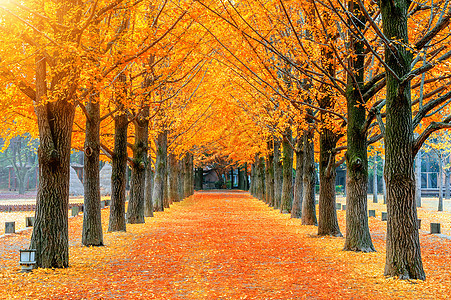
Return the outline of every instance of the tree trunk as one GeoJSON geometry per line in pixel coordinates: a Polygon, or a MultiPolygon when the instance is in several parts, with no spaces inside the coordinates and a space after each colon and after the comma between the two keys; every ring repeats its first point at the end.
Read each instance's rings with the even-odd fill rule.
{"type": "Polygon", "coordinates": [[[127,212],[127,222],[133,224],[138,224],[145,223],[144,210],[145,184],[145,177],[147,161],[148,140],[149,136],[148,134],[149,116],[149,106],[144,106],[139,115],[134,121],[135,137],[134,145],[132,146],[133,154],[133,161],[131,165],[131,184],[130,197],[127,212]]]}
{"type": "Polygon", "coordinates": [[[355,91],[348,91],[347,99],[348,103],[348,116],[347,141],[348,145],[346,155],[347,174],[346,183],[347,192],[346,195],[346,237],[344,250],[353,251],[371,252],[375,251],[371,238],[368,224],[367,201],[368,161],[367,154],[366,133],[362,134],[361,129],[366,117],[365,107],[359,104],[359,97],[355,95],[355,91]]]}
{"type": "Polygon", "coordinates": [[[272,138],[267,142],[268,152],[267,157],[265,165],[265,173],[266,199],[266,203],[271,206],[274,206],[274,165],[273,144],[273,140],[272,138]]]}
{"type": "MultiPolygon", "coordinates": [[[[397,277],[404,279],[426,279],[422,264],[418,230],[417,225],[417,216],[415,198],[415,182],[413,164],[413,151],[412,147],[413,133],[411,103],[411,91],[410,82],[401,87],[400,81],[387,70],[386,75],[386,130],[385,135],[386,161],[384,174],[387,186],[387,207],[388,219],[387,223],[385,275],[397,277]]],[[[386,46],[385,53],[385,63],[400,79],[411,71],[412,53],[404,45],[409,44],[407,23],[410,0],[383,0],[379,2],[382,17],[384,34],[390,39],[397,40],[391,45],[396,51],[386,46]]]]}
{"type": "MultiPolygon", "coordinates": [[[[294,187],[293,198],[293,203],[291,213],[291,218],[302,218],[302,212],[303,190],[303,178],[304,172],[303,168],[304,160],[302,147],[300,146],[303,144],[298,142],[297,148],[295,152],[296,156],[296,174],[294,187]]],[[[302,142],[302,137],[298,137],[300,140],[302,142]]]]}
{"type": "MultiPolygon", "coordinates": [[[[383,176],[382,181],[383,200],[383,204],[386,204],[386,183],[385,176],[383,176]]],[[[383,174],[385,174],[385,158],[382,158],[383,170],[383,174]]]]}
{"type": "Polygon", "coordinates": [[[178,188],[179,194],[179,198],[181,202],[185,197],[184,196],[184,183],[185,173],[184,162],[184,158],[182,157],[179,161],[178,159],[178,164],[179,182],[178,188]]]}
{"type": "Polygon", "coordinates": [[[374,157],[373,166],[373,203],[378,203],[378,198],[377,200],[378,192],[378,187],[377,170],[377,151],[374,157]]]}
{"type": "Polygon", "coordinates": [[[251,166],[250,179],[250,183],[249,190],[251,195],[254,196],[255,196],[254,192],[255,180],[254,176],[255,172],[255,163],[252,163],[251,166]]]}
{"type": "Polygon", "coordinates": [[[265,160],[263,156],[262,155],[259,159],[259,167],[258,165],[259,171],[259,175],[260,173],[259,180],[259,190],[260,200],[265,201],[266,201],[266,196],[265,177],[265,160]]]}
{"type": "MultiPolygon", "coordinates": [[[[336,136],[333,132],[324,127],[320,133],[320,160],[319,164],[320,172],[319,211],[318,234],[319,235],[342,236],[338,224],[336,211],[335,190],[335,179],[336,175],[335,166],[335,157],[334,150],[336,146],[336,136]]],[[[348,184],[348,190],[347,195],[351,194],[350,190],[351,186],[348,184]]]]}
{"type": "Polygon", "coordinates": [[[445,173],[445,199],[450,199],[450,174],[449,170],[446,170],[445,173]]]}
{"type": "Polygon", "coordinates": [[[438,179],[438,193],[439,191],[438,211],[443,211],[443,165],[442,154],[441,149],[439,149],[437,154],[439,162],[439,171],[437,181],[438,179]]]}
{"type": "Polygon", "coordinates": [[[243,169],[244,168],[240,167],[238,169],[238,189],[243,190],[244,190],[244,174],[243,169]]]}
{"type": "Polygon", "coordinates": [[[166,159],[165,163],[166,165],[165,169],[164,178],[163,179],[165,183],[163,197],[163,207],[166,208],[170,208],[170,204],[172,204],[171,200],[169,196],[170,191],[169,167],[168,155],[166,155],[166,159]]]}
{"type": "Polygon", "coordinates": [[[244,173],[244,190],[248,191],[249,189],[249,184],[250,186],[249,182],[248,171],[248,166],[247,161],[244,165],[244,171],[243,169],[244,173]]]}
{"type": "Polygon", "coordinates": [[[158,134],[156,145],[157,149],[156,162],[156,168],[154,181],[154,185],[152,193],[152,200],[154,204],[154,211],[164,211],[164,199],[165,187],[167,182],[165,179],[166,168],[167,150],[167,131],[164,130],[158,134]]]}
{"type": "Polygon", "coordinates": [[[190,159],[190,153],[186,153],[184,159],[184,165],[185,173],[184,171],[185,176],[184,185],[184,197],[187,198],[191,195],[191,173],[190,166],[191,168],[190,159]]]}
{"type": "Polygon", "coordinates": [[[31,239],[30,248],[36,249],[36,266],[44,268],[63,268],[69,266],[68,219],[70,159],[72,129],[75,112],[75,108],[72,102],[65,98],[64,94],[58,95],[56,101],[46,102],[47,93],[46,70],[46,61],[44,57],[36,56],[36,100],[35,112],[37,118],[40,141],[40,145],[38,149],[39,169],[39,184],[36,201],[37,205],[36,209],[35,222],[31,239]]]}
{"type": "MultiPolygon", "coordinates": [[[[362,130],[366,120],[366,110],[362,99],[361,92],[364,82],[364,72],[365,48],[363,42],[350,38],[350,45],[356,57],[349,59],[349,67],[353,72],[352,76],[348,74],[347,79],[346,95],[348,115],[346,165],[347,165],[346,188],[346,237],[344,250],[353,251],[371,252],[375,251],[370,235],[368,223],[367,203],[368,177],[367,136],[367,132],[362,130]]],[[[357,24],[360,30],[364,30],[365,21],[359,5],[356,0],[349,2],[349,9],[357,16],[362,19],[357,24]]],[[[377,152],[374,157],[373,178],[373,202],[377,204],[377,152]]]]}
{"type": "Polygon", "coordinates": [[[314,152],[313,133],[310,129],[303,137],[304,152],[303,175],[303,191],[302,212],[302,216],[301,220],[303,225],[317,225],[316,209],[315,198],[315,190],[316,178],[314,158],[314,152]]]}
{"type": "MultiPolygon", "coordinates": [[[[202,190],[203,186],[203,168],[199,167],[197,169],[196,167],[195,184],[195,190],[202,190]]],[[[238,174],[238,178],[239,176],[241,174],[238,174]]],[[[239,186],[239,183],[238,184],[239,186]]]]}
{"type": "Polygon", "coordinates": [[[145,194],[144,209],[144,213],[145,217],[153,217],[153,211],[152,190],[154,182],[154,173],[152,169],[151,159],[151,155],[148,155],[147,163],[146,167],[145,194]]]}
{"type": "Polygon", "coordinates": [[[111,197],[111,202],[108,232],[122,231],[126,231],[125,209],[126,195],[126,180],[127,158],[127,137],[128,121],[126,113],[122,113],[114,118],[115,125],[114,144],[114,153],[112,158],[111,197]]]}
{"type": "Polygon", "coordinates": [[[278,210],[281,206],[282,189],[282,185],[283,179],[282,166],[280,154],[280,148],[281,144],[280,140],[276,139],[274,139],[274,203],[273,207],[278,210]]]}
{"type": "Polygon", "coordinates": [[[194,162],[194,156],[192,153],[190,156],[190,189],[190,196],[193,195],[194,195],[194,162]]]}
{"type": "Polygon", "coordinates": [[[171,203],[180,201],[179,197],[178,186],[179,184],[178,179],[180,174],[178,172],[178,162],[176,157],[174,153],[170,153],[168,156],[168,173],[169,195],[169,200],[171,203]]]}
{"type": "Polygon", "coordinates": [[[100,146],[100,106],[99,99],[90,99],[86,106],[87,115],[86,120],[85,140],[84,151],[85,156],[84,163],[84,202],[83,219],[82,244],[86,246],[103,246],[103,236],[101,218],[101,213],[100,200],[101,202],[100,191],[99,164],[100,146]]]}
{"type": "Polygon", "coordinates": [[[416,207],[421,207],[422,205],[421,192],[421,160],[422,160],[421,156],[421,151],[422,150],[418,151],[416,156],[415,159],[415,183],[416,181],[415,197],[416,207]]]}
{"type": "Polygon", "coordinates": [[[280,211],[283,213],[291,213],[292,204],[293,198],[293,148],[291,147],[292,137],[292,133],[291,129],[287,129],[285,133],[286,133],[282,143],[283,151],[283,176],[282,187],[281,204],[280,211]]]}

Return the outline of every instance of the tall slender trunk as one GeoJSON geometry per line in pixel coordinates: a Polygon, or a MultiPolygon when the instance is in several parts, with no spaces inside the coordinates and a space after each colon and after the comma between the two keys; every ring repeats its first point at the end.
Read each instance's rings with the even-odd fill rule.
{"type": "Polygon", "coordinates": [[[100,193],[99,158],[100,152],[100,106],[99,99],[90,99],[86,106],[86,110],[87,114],[86,119],[85,142],[84,147],[84,178],[83,182],[84,186],[84,206],[83,217],[82,244],[86,246],[103,246],[103,236],[101,218],[101,211],[100,202],[101,198],[100,193]]]}
{"type": "Polygon", "coordinates": [[[179,194],[179,198],[181,201],[185,198],[184,195],[184,180],[185,176],[184,163],[184,159],[183,157],[178,160],[178,167],[179,179],[178,190],[179,194]]]}
{"type": "Polygon", "coordinates": [[[378,186],[377,169],[377,151],[375,155],[374,154],[373,167],[373,203],[378,203],[378,198],[377,200],[378,192],[378,186]]]}
{"type": "Polygon", "coordinates": [[[248,166],[247,161],[244,165],[244,180],[245,178],[244,183],[244,190],[249,190],[249,183],[248,170],[248,166]]]}
{"type": "Polygon", "coordinates": [[[111,191],[111,202],[108,232],[120,231],[126,231],[125,209],[126,195],[126,180],[127,158],[127,139],[128,119],[126,114],[122,113],[114,118],[115,127],[114,144],[114,153],[112,159],[111,191]]]}
{"type": "Polygon", "coordinates": [[[443,211],[443,166],[442,153],[441,149],[439,149],[437,154],[439,162],[439,171],[437,181],[438,179],[438,193],[439,191],[438,211],[443,211]]]}
{"type": "Polygon", "coordinates": [[[360,99],[355,94],[354,90],[348,90],[348,93],[353,93],[353,95],[349,94],[347,98],[348,104],[348,127],[347,131],[348,143],[348,149],[346,154],[347,170],[346,186],[347,190],[346,197],[346,237],[344,250],[353,251],[371,252],[375,251],[371,238],[368,225],[367,202],[368,161],[367,155],[366,134],[362,134],[362,125],[365,121],[366,115],[365,109],[362,105],[358,105],[360,99]]]}
{"type": "Polygon", "coordinates": [[[271,206],[274,206],[274,165],[273,144],[273,140],[272,138],[267,142],[268,152],[265,164],[265,173],[266,199],[266,203],[271,206]]]}
{"type": "Polygon", "coordinates": [[[156,145],[157,150],[156,159],[154,185],[152,193],[152,200],[154,204],[154,211],[164,211],[164,198],[165,188],[167,183],[165,175],[166,175],[167,146],[167,132],[168,131],[164,130],[159,133],[157,138],[156,145]]]}
{"type": "MultiPolygon", "coordinates": [[[[450,175],[449,166],[448,168],[445,172],[445,199],[450,199],[450,175]]],[[[448,157],[451,158],[451,156],[448,157]]]]}
{"type": "Polygon", "coordinates": [[[191,181],[190,188],[190,196],[193,195],[194,195],[194,181],[195,183],[194,176],[194,154],[191,154],[190,157],[190,183],[191,181]]]}
{"type": "Polygon", "coordinates": [[[187,198],[191,195],[191,173],[190,166],[191,168],[190,159],[190,153],[186,153],[184,159],[184,173],[185,177],[184,182],[184,197],[187,198]]]}
{"type": "Polygon", "coordinates": [[[131,165],[132,172],[131,173],[131,183],[130,198],[127,211],[127,219],[128,223],[135,224],[145,223],[144,203],[145,191],[145,177],[147,161],[148,140],[149,136],[148,134],[149,116],[149,107],[146,106],[141,109],[139,116],[134,120],[135,136],[134,146],[132,146],[133,154],[133,161],[131,165]]]}
{"type": "Polygon", "coordinates": [[[168,173],[169,195],[169,200],[171,203],[174,202],[178,202],[180,201],[178,189],[179,181],[178,179],[180,174],[178,172],[178,162],[176,157],[174,153],[170,153],[168,156],[168,173]]]}
{"type": "MultiPolygon", "coordinates": [[[[385,137],[386,161],[384,173],[387,186],[387,207],[388,219],[387,223],[385,275],[397,277],[404,279],[425,279],[425,274],[423,269],[417,224],[417,216],[415,198],[415,182],[413,164],[413,155],[412,142],[414,138],[413,134],[411,100],[411,87],[409,82],[401,87],[400,81],[387,70],[386,75],[386,128],[385,137]]],[[[385,36],[394,41],[389,49],[386,45],[385,54],[385,63],[400,79],[411,71],[412,53],[404,45],[409,44],[407,23],[410,0],[381,0],[379,3],[381,10],[383,29],[385,36]]]]}
{"type": "Polygon", "coordinates": [[[415,184],[416,182],[415,191],[415,197],[416,207],[421,207],[422,205],[421,192],[421,169],[422,159],[421,148],[417,153],[416,157],[415,158],[415,184]]]}
{"type": "Polygon", "coordinates": [[[283,151],[283,177],[282,186],[281,205],[280,209],[282,213],[291,213],[292,204],[293,198],[293,148],[291,147],[292,139],[292,133],[291,129],[286,129],[285,136],[282,143],[283,151]]]}
{"type": "Polygon", "coordinates": [[[170,188],[170,184],[169,171],[169,167],[168,154],[166,157],[165,165],[166,164],[164,176],[164,179],[163,179],[165,183],[163,197],[163,207],[165,208],[169,208],[172,203],[170,197],[169,198],[170,188]]]}
{"type": "Polygon", "coordinates": [[[244,176],[243,167],[239,167],[238,170],[238,189],[243,190],[244,190],[244,176]]]}
{"type": "Polygon", "coordinates": [[[266,200],[266,196],[265,177],[265,160],[263,156],[262,156],[260,157],[259,158],[259,167],[258,165],[259,173],[259,190],[260,200],[264,201],[266,200]]]}
{"type": "Polygon", "coordinates": [[[152,166],[151,162],[152,160],[150,155],[148,155],[146,170],[145,191],[144,212],[145,217],[153,217],[153,207],[152,194],[152,190],[154,182],[154,171],[152,170],[152,166]]]}
{"type": "MultiPolygon", "coordinates": [[[[353,251],[371,252],[375,251],[369,231],[367,211],[368,169],[367,144],[367,132],[363,130],[366,119],[366,111],[361,94],[364,82],[365,58],[365,48],[362,42],[351,37],[349,42],[355,57],[349,59],[349,67],[354,73],[347,76],[346,96],[348,115],[346,165],[347,165],[346,188],[346,237],[344,250],[353,251]]],[[[365,21],[359,5],[357,1],[350,1],[348,4],[349,10],[353,12],[355,16],[361,18],[357,25],[360,30],[364,30],[365,21]]],[[[373,202],[377,204],[377,153],[374,157],[373,182],[373,202]]]]}
{"type": "Polygon", "coordinates": [[[254,191],[254,186],[255,180],[254,176],[255,170],[255,163],[252,163],[251,166],[250,176],[250,180],[249,191],[252,196],[255,196],[254,191]]]}
{"type": "Polygon", "coordinates": [[[278,210],[281,206],[282,186],[283,179],[282,166],[280,150],[281,143],[279,139],[274,139],[274,203],[273,207],[278,210]]]}
{"type": "MultiPolygon", "coordinates": [[[[336,146],[336,134],[329,130],[330,129],[323,128],[320,134],[320,159],[319,163],[320,175],[319,206],[318,235],[342,236],[338,224],[336,211],[335,190],[335,179],[336,175],[335,166],[335,157],[334,150],[336,146]]],[[[350,193],[350,185],[348,182],[348,196],[350,193]]]]}
{"type": "Polygon", "coordinates": [[[315,198],[315,190],[316,178],[314,158],[314,154],[313,131],[309,129],[303,137],[304,160],[303,167],[304,172],[303,177],[303,190],[302,213],[302,218],[301,216],[302,225],[317,225],[316,209],[315,198]]]}
{"type": "Polygon", "coordinates": [[[302,212],[303,190],[303,183],[304,167],[303,169],[304,161],[302,145],[302,136],[299,136],[298,139],[299,140],[296,146],[296,152],[295,150],[296,158],[296,174],[294,187],[293,198],[293,203],[291,213],[291,218],[302,218],[302,212]]]}
{"type": "MultiPolygon", "coordinates": [[[[197,169],[196,167],[195,178],[195,190],[202,190],[203,186],[203,169],[202,167],[198,167],[197,169]]],[[[238,173],[238,179],[239,177],[240,173],[239,175],[238,173]]],[[[239,182],[238,184],[238,189],[239,187],[239,182]]]]}
{"type": "MultiPolygon", "coordinates": [[[[383,204],[386,204],[386,185],[385,176],[383,176],[382,180],[382,184],[383,200],[383,204]]],[[[385,160],[383,157],[382,161],[383,165],[383,174],[385,174],[385,160]]]]}

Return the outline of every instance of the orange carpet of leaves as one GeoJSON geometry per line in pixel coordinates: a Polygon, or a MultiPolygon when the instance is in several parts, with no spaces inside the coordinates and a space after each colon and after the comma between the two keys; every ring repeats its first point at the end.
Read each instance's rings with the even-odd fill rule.
{"type": "MultiPolygon", "coordinates": [[[[9,235],[0,239],[0,280],[1,298],[12,299],[257,299],[446,299],[451,292],[451,241],[422,233],[423,260],[428,278],[426,282],[387,279],[383,276],[385,224],[378,218],[370,218],[370,229],[378,252],[366,254],[341,251],[345,239],[314,236],[317,229],[313,226],[300,226],[300,220],[291,219],[245,193],[235,192],[201,192],[146,220],[146,224],[136,225],[127,224],[127,233],[105,233],[105,247],[94,248],[81,246],[82,216],[70,218],[70,267],[62,270],[37,269],[30,273],[20,273],[17,263],[18,249],[28,243],[31,231],[25,231],[15,235],[9,235]]],[[[337,211],[341,228],[344,233],[345,211],[337,211]]],[[[106,231],[108,209],[103,209],[102,214],[106,231]]]]}

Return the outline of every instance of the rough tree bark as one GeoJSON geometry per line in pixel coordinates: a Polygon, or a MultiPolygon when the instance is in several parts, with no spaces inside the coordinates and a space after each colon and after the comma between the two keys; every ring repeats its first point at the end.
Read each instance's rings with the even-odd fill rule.
{"type": "Polygon", "coordinates": [[[166,166],[164,175],[164,179],[163,179],[165,183],[163,197],[163,207],[166,208],[170,208],[171,201],[169,196],[170,190],[169,192],[170,186],[169,180],[170,182],[169,173],[169,167],[168,154],[166,157],[166,166]]]}
{"type": "Polygon", "coordinates": [[[295,155],[296,153],[296,174],[294,187],[293,192],[293,203],[291,213],[291,218],[302,218],[302,212],[303,190],[303,183],[304,167],[303,169],[304,161],[302,145],[302,136],[298,136],[298,140],[296,144],[295,155]]]}
{"type": "Polygon", "coordinates": [[[373,166],[373,203],[378,203],[378,198],[377,200],[378,192],[378,187],[377,170],[377,152],[374,157],[373,166]]]}
{"type": "Polygon", "coordinates": [[[283,179],[282,166],[280,150],[281,143],[279,139],[274,139],[274,205],[272,205],[275,209],[279,209],[281,207],[282,185],[283,179]]]}
{"type": "Polygon", "coordinates": [[[168,183],[165,179],[166,168],[167,152],[167,132],[168,131],[164,130],[159,133],[157,138],[156,145],[157,150],[154,183],[152,194],[152,198],[154,205],[154,211],[164,211],[164,201],[165,185],[168,183]]]}
{"type": "MultiPolygon", "coordinates": [[[[320,180],[319,203],[318,235],[342,236],[338,224],[336,211],[335,192],[335,179],[336,175],[335,166],[336,147],[339,137],[332,129],[337,125],[333,123],[333,116],[329,113],[325,111],[320,111],[320,119],[321,123],[320,134],[320,153],[319,166],[320,180]]],[[[321,84],[319,89],[322,94],[318,101],[320,107],[327,110],[333,110],[335,103],[335,95],[326,84],[321,84]]],[[[335,76],[334,52],[329,46],[323,46],[321,50],[321,60],[325,67],[325,72],[331,77],[335,76]]],[[[323,12],[323,19],[326,25],[332,23],[328,12],[323,12]]],[[[326,45],[333,42],[333,36],[326,36],[324,42],[326,45]]]]}
{"type": "Polygon", "coordinates": [[[152,169],[151,159],[151,155],[148,155],[146,169],[145,191],[144,209],[144,213],[145,217],[153,217],[153,206],[152,195],[152,191],[154,180],[154,172],[152,169]]]}
{"type": "Polygon", "coordinates": [[[186,158],[182,157],[178,162],[179,181],[178,192],[179,190],[179,198],[181,201],[185,198],[184,191],[184,182],[185,176],[184,159],[186,158]]]}
{"type": "Polygon", "coordinates": [[[169,200],[171,203],[174,202],[178,202],[180,201],[178,188],[179,182],[178,177],[179,179],[180,174],[178,172],[178,162],[176,157],[174,153],[170,153],[168,156],[168,173],[169,195],[169,200]]]}
{"type": "Polygon", "coordinates": [[[127,219],[128,223],[135,224],[145,223],[144,210],[145,184],[145,177],[147,161],[148,141],[149,136],[148,132],[149,118],[149,106],[143,106],[139,114],[134,120],[135,136],[134,143],[132,147],[133,155],[133,160],[131,164],[131,182],[130,197],[127,210],[127,219]]]}
{"type": "Polygon", "coordinates": [[[265,163],[265,159],[262,155],[259,160],[259,165],[261,177],[260,175],[260,186],[261,190],[260,194],[261,196],[261,200],[265,202],[266,200],[266,184],[265,163]]]}
{"type": "MultiPolygon", "coordinates": [[[[347,76],[346,96],[348,115],[347,138],[347,151],[345,156],[347,168],[346,185],[346,236],[344,250],[351,251],[373,252],[375,249],[372,243],[368,225],[367,201],[368,177],[367,132],[363,129],[366,119],[366,111],[361,94],[364,83],[365,55],[365,48],[363,42],[350,38],[350,46],[356,57],[349,59],[349,67],[354,73],[347,76]]],[[[360,10],[359,4],[355,1],[350,1],[349,8],[357,16],[361,19],[357,26],[360,30],[364,30],[364,26],[363,15],[360,10]]],[[[376,192],[374,202],[377,202],[377,172],[376,168],[374,172],[376,183],[376,192]]],[[[378,166],[375,159],[375,168],[378,166]]]]}
{"type": "Polygon", "coordinates": [[[84,151],[84,201],[83,219],[82,240],[82,244],[86,246],[103,246],[103,236],[101,218],[101,213],[100,200],[101,202],[100,191],[99,164],[100,146],[100,106],[99,99],[92,99],[91,97],[86,105],[86,125],[84,151]]]}
{"type": "Polygon", "coordinates": [[[304,161],[303,166],[303,192],[302,211],[302,215],[301,219],[302,225],[317,225],[316,209],[315,200],[315,187],[316,181],[315,172],[314,153],[313,134],[313,130],[308,130],[303,136],[304,161]]]}
{"type": "Polygon", "coordinates": [[[250,183],[249,190],[251,195],[255,197],[254,187],[255,185],[255,162],[251,164],[250,179],[250,183]]]}
{"type": "MultiPolygon", "coordinates": [[[[346,237],[344,250],[351,251],[373,252],[375,249],[372,243],[368,225],[367,200],[368,164],[366,134],[362,132],[362,125],[365,121],[366,115],[365,107],[359,104],[358,89],[353,88],[352,83],[348,83],[347,99],[348,111],[348,118],[347,139],[348,149],[346,153],[347,174],[346,181],[346,205],[346,237]]],[[[358,79],[363,80],[363,73],[358,79]]],[[[358,65],[364,63],[360,61],[358,65]]]]}
{"type": "Polygon", "coordinates": [[[437,155],[439,163],[439,170],[437,178],[438,184],[438,199],[439,197],[438,206],[438,211],[443,211],[443,162],[441,149],[438,149],[436,153],[437,153],[437,155]]]}
{"type": "Polygon", "coordinates": [[[127,141],[128,119],[126,113],[121,113],[114,118],[115,127],[114,144],[114,152],[112,158],[112,172],[111,183],[112,187],[111,198],[111,202],[108,232],[120,231],[126,231],[125,209],[126,195],[126,180],[127,158],[127,141]]]}
{"type": "Polygon", "coordinates": [[[293,149],[291,145],[292,143],[292,133],[291,129],[287,129],[282,143],[283,151],[283,176],[282,187],[281,204],[280,211],[283,213],[291,213],[292,204],[293,198],[293,149]]]}
{"type": "Polygon", "coordinates": [[[184,162],[184,173],[185,177],[184,184],[184,198],[189,198],[187,197],[191,196],[191,181],[192,183],[191,176],[191,172],[190,168],[191,168],[190,158],[191,154],[190,153],[186,153],[185,155],[184,162]]]}
{"type": "Polygon", "coordinates": [[[274,206],[274,160],[273,145],[273,141],[272,137],[271,137],[267,144],[268,150],[268,152],[265,164],[265,173],[266,199],[266,203],[271,206],[274,206]]]}
{"type": "Polygon", "coordinates": [[[385,137],[386,161],[384,173],[387,186],[387,207],[388,219],[387,223],[385,275],[397,277],[404,279],[426,279],[422,264],[418,230],[417,225],[417,215],[415,201],[415,180],[413,164],[414,157],[412,143],[414,139],[413,132],[411,104],[411,89],[409,80],[401,85],[401,78],[411,71],[412,53],[404,45],[409,44],[407,23],[410,0],[381,0],[379,3],[381,10],[383,29],[385,36],[394,41],[390,47],[385,47],[385,61],[387,65],[396,75],[387,70],[386,75],[386,128],[385,137]]]}
{"type": "Polygon", "coordinates": [[[190,196],[194,194],[194,161],[194,156],[192,153],[190,156],[190,162],[189,160],[190,168],[190,196]]]}
{"type": "MultiPolygon", "coordinates": [[[[336,211],[335,190],[335,179],[336,175],[335,166],[335,155],[334,150],[336,146],[337,138],[336,134],[327,128],[323,128],[320,133],[320,155],[319,166],[320,178],[319,201],[318,235],[342,236],[338,224],[336,211]]],[[[350,193],[350,186],[348,185],[348,196],[350,193]]]]}
{"type": "Polygon", "coordinates": [[[36,201],[37,205],[34,225],[31,239],[30,248],[36,249],[36,266],[44,268],[62,268],[69,267],[68,218],[70,159],[72,127],[75,113],[75,107],[69,99],[68,90],[52,102],[46,102],[47,93],[46,70],[46,59],[41,56],[36,56],[36,87],[35,110],[39,132],[40,145],[38,149],[39,171],[39,184],[36,201]]]}

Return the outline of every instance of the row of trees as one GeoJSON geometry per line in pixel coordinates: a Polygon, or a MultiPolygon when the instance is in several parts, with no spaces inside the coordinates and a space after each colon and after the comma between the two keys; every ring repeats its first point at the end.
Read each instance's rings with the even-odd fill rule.
{"type": "MultiPolygon", "coordinates": [[[[340,1],[308,1],[301,3],[278,1],[264,4],[247,0],[244,4],[229,8],[204,3],[205,8],[241,37],[251,56],[244,58],[235,54],[245,52],[227,43],[218,33],[215,38],[230,54],[226,59],[230,67],[240,74],[245,86],[254,89],[258,105],[254,108],[247,103],[240,103],[266,131],[268,150],[259,152],[254,162],[254,194],[264,200],[263,178],[269,177],[269,195],[274,181],[275,206],[280,205],[282,211],[290,211],[290,180],[282,181],[290,172],[281,171],[285,166],[291,171],[293,151],[311,146],[312,136],[306,138],[307,143],[299,143],[316,130],[320,180],[318,235],[341,235],[336,220],[334,194],[334,169],[344,159],[347,164],[347,226],[345,250],[360,251],[374,251],[367,223],[367,203],[368,145],[383,139],[385,147],[385,178],[387,189],[388,214],[386,275],[404,278],[424,279],[416,220],[414,158],[425,140],[435,131],[450,127],[449,104],[450,100],[448,60],[451,55],[449,43],[449,24],[451,9],[447,1],[416,3],[405,1],[382,1],[378,3],[359,1],[344,3],[340,1]],[[279,143],[283,143],[283,162],[280,168],[279,143]],[[265,175],[264,166],[269,169],[265,175]],[[339,153],[346,150],[345,155],[339,153]]],[[[299,200],[295,198],[291,205],[297,209],[299,200]]],[[[303,202],[311,203],[310,199],[304,198],[303,202]]]]}
{"type": "MultiPolygon", "coordinates": [[[[38,264],[43,267],[64,267],[68,265],[67,216],[70,148],[74,147],[85,152],[86,245],[101,244],[99,221],[98,165],[101,153],[111,158],[114,171],[110,230],[124,229],[125,165],[129,164],[133,172],[127,220],[142,223],[147,208],[144,195],[150,193],[157,209],[165,208],[164,185],[176,186],[178,182],[165,179],[180,170],[181,157],[220,156],[242,163],[254,163],[252,193],[309,224],[318,223],[318,234],[340,236],[335,210],[335,167],[347,160],[347,225],[345,251],[374,251],[367,223],[368,146],[383,139],[385,148],[388,215],[386,276],[424,279],[416,223],[414,157],[425,140],[436,130],[449,127],[449,59],[451,55],[449,25],[451,7],[447,1],[412,3],[406,0],[352,1],[345,3],[338,0],[321,1],[210,1],[92,1],[69,0],[60,2],[34,1],[26,4],[13,2],[1,6],[0,64],[2,135],[8,137],[29,133],[40,138],[38,154],[40,171],[36,225],[31,246],[38,248],[38,264]],[[320,195],[318,220],[314,214],[313,166],[315,159],[319,162],[320,195]],[[155,170],[153,189],[144,187],[151,160],[155,170]],[[293,159],[296,163],[295,195],[290,194],[293,159]]],[[[194,166],[193,158],[185,159],[185,164],[194,166]]]]}

